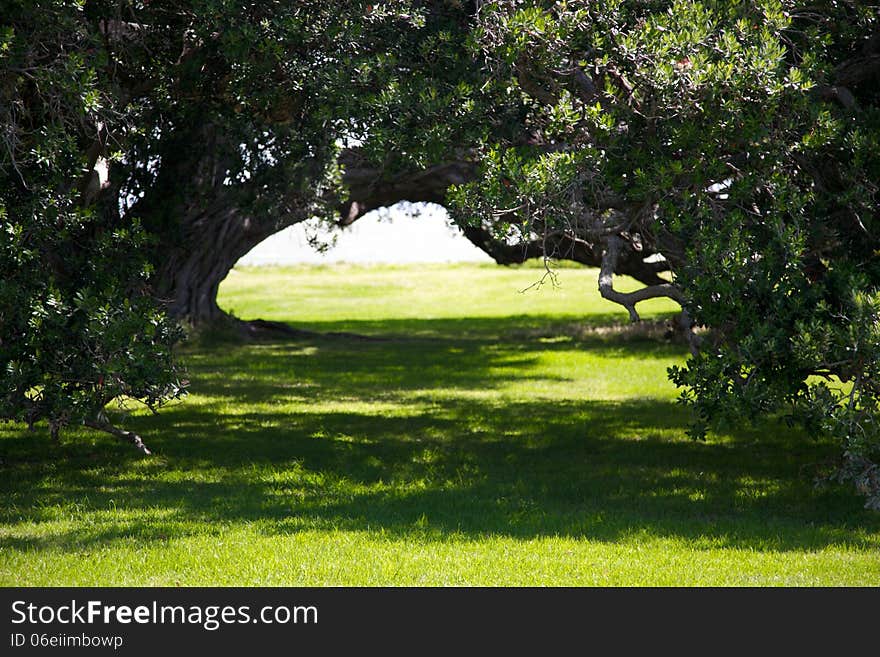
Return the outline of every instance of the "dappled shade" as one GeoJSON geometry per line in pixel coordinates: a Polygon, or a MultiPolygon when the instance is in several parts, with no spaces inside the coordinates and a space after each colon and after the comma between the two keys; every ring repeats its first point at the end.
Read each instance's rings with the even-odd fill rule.
{"type": "Polygon", "coordinates": [[[676,538],[701,546],[802,551],[841,545],[871,549],[878,547],[876,521],[852,504],[849,490],[813,491],[810,476],[834,450],[783,431],[759,441],[747,430],[697,443],[684,435],[688,419],[669,394],[657,396],[655,381],[646,397],[626,396],[632,382],[605,376],[592,399],[576,397],[583,384],[552,364],[587,353],[589,362],[627,371],[627,358],[650,376],[684,355],[682,345],[638,337],[623,345],[615,335],[576,335],[578,327],[571,325],[554,341],[535,335],[514,318],[504,318],[509,332],[499,334],[502,322],[483,319],[469,341],[450,334],[448,322],[411,321],[406,329],[435,337],[358,340],[334,338],[243,346],[189,356],[195,398],[156,417],[138,415],[129,423],[150,437],[159,459],[133,462],[105,443],[89,444],[77,439],[53,448],[25,436],[5,438],[3,523],[51,522],[64,505],[75,503],[79,513],[96,519],[44,537],[5,532],[0,545],[18,550],[84,551],[116,541],[164,541],[246,522],[262,534],[288,535],[311,530],[381,531],[393,537],[416,536],[429,541],[497,536],[525,539],[557,536],[625,544],[640,536],[676,538]],[[121,517],[102,515],[108,507],[125,512],[121,517]],[[73,467],[57,469],[59,457],[73,467]]]}

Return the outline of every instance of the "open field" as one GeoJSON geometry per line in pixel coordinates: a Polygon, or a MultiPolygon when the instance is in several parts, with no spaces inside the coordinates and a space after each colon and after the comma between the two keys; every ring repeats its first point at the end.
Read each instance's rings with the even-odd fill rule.
{"type": "MultiPolygon", "coordinates": [[[[560,269],[559,286],[519,292],[540,278],[543,270],[475,265],[431,266],[238,269],[221,287],[221,304],[239,317],[281,320],[328,336],[284,342],[188,346],[184,354],[193,383],[190,397],[155,416],[135,408],[124,420],[124,426],[140,432],[157,456],[147,458],[101,434],[71,430],[55,445],[44,430],[32,434],[17,425],[0,426],[0,585],[880,585],[880,514],[867,512],[850,488],[813,489],[812,478],[836,450],[776,426],[714,434],[703,444],[685,437],[688,419],[665,375],[667,366],[685,361],[685,347],[664,339],[662,329],[643,333],[619,328],[627,313],[597,297],[594,269],[560,269]]],[[[647,318],[663,318],[674,308],[660,301],[645,305],[647,318]]]]}

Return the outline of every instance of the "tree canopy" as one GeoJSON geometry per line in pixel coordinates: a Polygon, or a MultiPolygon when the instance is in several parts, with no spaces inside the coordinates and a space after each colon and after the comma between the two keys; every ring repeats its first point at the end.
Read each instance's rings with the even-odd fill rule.
{"type": "Polygon", "coordinates": [[[71,422],[98,422],[108,400],[128,396],[155,406],[182,393],[171,347],[180,335],[173,318],[210,320],[224,317],[216,303],[217,286],[240,255],[279,228],[319,215],[331,223],[349,223],[371,207],[401,199],[446,201],[469,238],[504,262],[527,254],[578,259],[599,266],[599,290],[638,320],[638,302],[659,295],[678,301],[692,354],[686,366],[669,371],[695,415],[693,435],[699,439],[715,424],[780,418],[840,441],[842,457],[837,473],[868,496],[868,505],[880,509],[880,292],[877,183],[880,172],[880,7],[865,2],[766,0],[544,2],[536,0],[286,3],[7,0],[0,28],[0,216],[3,222],[0,295],[0,417],[60,427],[71,422]],[[624,294],[613,283],[618,273],[631,273],[646,286],[624,294]]]}
{"type": "Polygon", "coordinates": [[[183,385],[170,350],[181,334],[173,320],[208,321],[226,317],[216,304],[217,286],[238,258],[281,227],[316,216],[333,222],[343,201],[339,154],[350,143],[359,144],[360,159],[372,156],[388,168],[427,165],[467,128],[468,120],[451,121],[479,90],[466,82],[479,73],[454,37],[467,25],[467,15],[445,3],[244,3],[213,0],[186,2],[16,1],[3,12],[0,49],[3,137],[0,213],[3,217],[3,398],[0,417],[31,422],[48,420],[54,431],[68,423],[93,422],[109,399],[136,398],[154,407],[181,394],[183,385]],[[435,130],[426,130],[404,111],[410,98],[419,98],[424,114],[436,114],[435,130]],[[378,156],[378,149],[392,147],[392,157],[378,156]]]}
{"type": "Polygon", "coordinates": [[[877,412],[880,392],[880,262],[877,182],[880,177],[879,109],[880,17],[876,6],[853,2],[802,3],[774,2],[583,2],[549,3],[495,2],[483,6],[474,35],[488,73],[528,99],[532,144],[486,141],[480,147],[481,176],[452,193],[460,221],[476,216],[503,232],[523,235],[563,233],[603,251],[599,283],[603,296],[626,307],[634,321],[640,299],[667,296],[682,304],[694,354],[685,367],[671,370],[672,381],[683,387],[682,400],[697,412],[693,435],[701,438],[712,424],[782,416],[815,434],[830,433],[839,440],[845,457],[839,475],[853,479],[875,508],[880,508],[880,477],[873,462],[880,446],[877,412]],[[626,249],[661,257],[673,273],[671,279],[625,295],[613,289],[615,261],[626,249]]]}
{"type": "MultiPolygon", "coordinates": [[[[148,285],[151,268],[145,253],[148,237],[137,221],[111,223],[93,205],[103,182],[95,168],[105,136],[126,119],[124,105],[108,101],[110,88],[97,71],[108,64],[97,31],[93,30],[77,3],[55,2],[36,10],[32,3],[6,3],[0,37],[0,111],[3,145],[0,155],[0,217],[3,234],[0,249],[0,418],[27,422],[47,421],[54,435],[65,425],[85,422],[108,429],[102,410],[109,401],[125,396],[153,407],[180,395],[183,387],[172,351],[180,331],[164,314],[148,285]]],[[[138,436],[118,432],[146,451],[138,436]]]]}

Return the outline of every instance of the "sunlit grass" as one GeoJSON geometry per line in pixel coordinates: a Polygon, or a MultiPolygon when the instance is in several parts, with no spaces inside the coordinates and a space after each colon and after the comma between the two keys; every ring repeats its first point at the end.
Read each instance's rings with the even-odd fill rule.
{"type": "MultiPolygon", "coordinates": [[[[553,327],[571,321],[599,324],[627,321],[625,309],[602,300],[597,291],[597,270],[582,268],[562,268],[547,276],[544,269],[534,265],[501,268],[494,265],[456,264],[452,265],[378,266],[340,264],[326,267],[246,267],[233,270],[221,288],[221,304],[237,316],[296,322],[300,328],[333,331],[379,332],[383,334],[429,335],[433,332],[449,337],[452,332],[468,335],[495,332],[502,327],[508,332],[541,329],[554,336],[553,327]]],[[[674,303],[662,298],[641,303],[638,308],[647,317],[658,317],[675,311],[674,303]]],[[[639,287],[636,281],[621,279],[617,285],[622,291],[639,287]]]]}
{"type": "MultiPolygon", "coordinates": [[[[0,431],[0,585],[460,585],[875,585],[880,583],[880,522],[848,488],[815,489],[811,481],[835,449],[776,426],[715,435],[703,444],[685,437],[688,419],[664,373],[669,365],[684,362],[685,350],[658,331],[645,335],[607,326],[626,320],[625,312],[597,298],[594,270],[562,269],[560,287],[519,293],[542,275],[540,269],[467,266],[250,269],[234,272],[221,288],[222,303],[241,317],[272,318],[317,331],[358,333],[284,342],[187,348],[192,385],[191,397],[154,417],[138,410],[120,420],[143,435],[157,455],[144,459],[103,435],[74,430],[55,446],[46,434],[8,425],[0,431]]],[[[645,316],[662,317],[673,309],[658,302],[645,316]]]]}

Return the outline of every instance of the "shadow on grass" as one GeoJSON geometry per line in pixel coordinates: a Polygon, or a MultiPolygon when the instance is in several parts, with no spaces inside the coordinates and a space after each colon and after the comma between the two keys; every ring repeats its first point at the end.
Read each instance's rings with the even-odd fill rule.
{"type": "MultiPolygon", "coordinates": [[[[217,351],[199,351],[189,355],[188,362],[194,374],[193,391],[221,400],[232,398],[245,403],[276,398],[295,391],[324,399],[355,398],[361,400],[373,400],[396,396],[403,390],[446,388],[468,391],[493,389],[513,382],[544,381],[571,381],[565,377],[534,370],[541,357],[557,352],[582,351],[603,359],[624,359],[659,363],[662,372],[670,359],[683,359],[685,346],[666,340],[650,339],[637,334],[621,336],[619,331],[593,335],[578,323],[548,327],[527,334],[524,325],[511,322],[513,337],[499,332],[498,322],[490,320],[470,337],[435,337],[444,334],[447,320],[423,320],[409,336],[380,341],[361,341],[329,336],[322,339],[267,343],[243,346],[228,345],[217,351]]],[[[329,331],[341,328],[333,322],[321,329],[329,331]]]]}
{"type": "MultiPolygon", "coordinates": [[[[813,490],[810,466],[834,454],[833,448],[781,429],[758,439],[754,432],[739,432],[702,444],[685,438],[687,417],[673,401],[634,398],[618,402],[480,395],[506,383],[530,379],[529,369],[542,352],[572,348],[572,343],[519,340],[436,338],[367,343],[339,339],[249,346],[192,354],[190,361],[201,403],[175,405],[156,417],[133,416],[127,425],[147,436],[158,457],[138,460],[123,447],[83,433],[55,446],[43,436],[11,431],[1,442],[2,471],[0,520],[4,523],[53,521],[66,514],[77,521],[44,537],[0,536],[0,548],[75,550],[120,541],[164,541],[190,534],[213,534],[245,522],[269,535],[318,529],[381,530],[391,537],[416,533],[442,540],[447,536],[578,537],[617,543],[641,536],[684,538],[698,545],[781,550],[819,549],[831,545],[877,548],[880,519],[861,509],[858,499],[845,489],[813,490]]],[[[612,358],[666,359],[680,356],[680,347],[642,340],[623,346],[605,338],[581,336],[575,346],[612,358]]]]}
{"type": "MultiPolygon", "coordinates": [[[[393,339],[407,340],[431,338],[450,339],[489,338],[512,339],[565,336],[577,339],[585,336],[590,337],[591,332],[599,331],[615,340],[630,333],[627,312],[622,310],[614,312],[596,313],[588,315],[535,314],[481,317],[447,317],[429,318],[358,319],[329,321],[298,320],[294,317],[283,320],[292,327],[323,333],[346,332],[393,339]]],[[[676,313],[654,313],[645,316],[642,326],[661,324],[672,319],[676,313]]]]}

